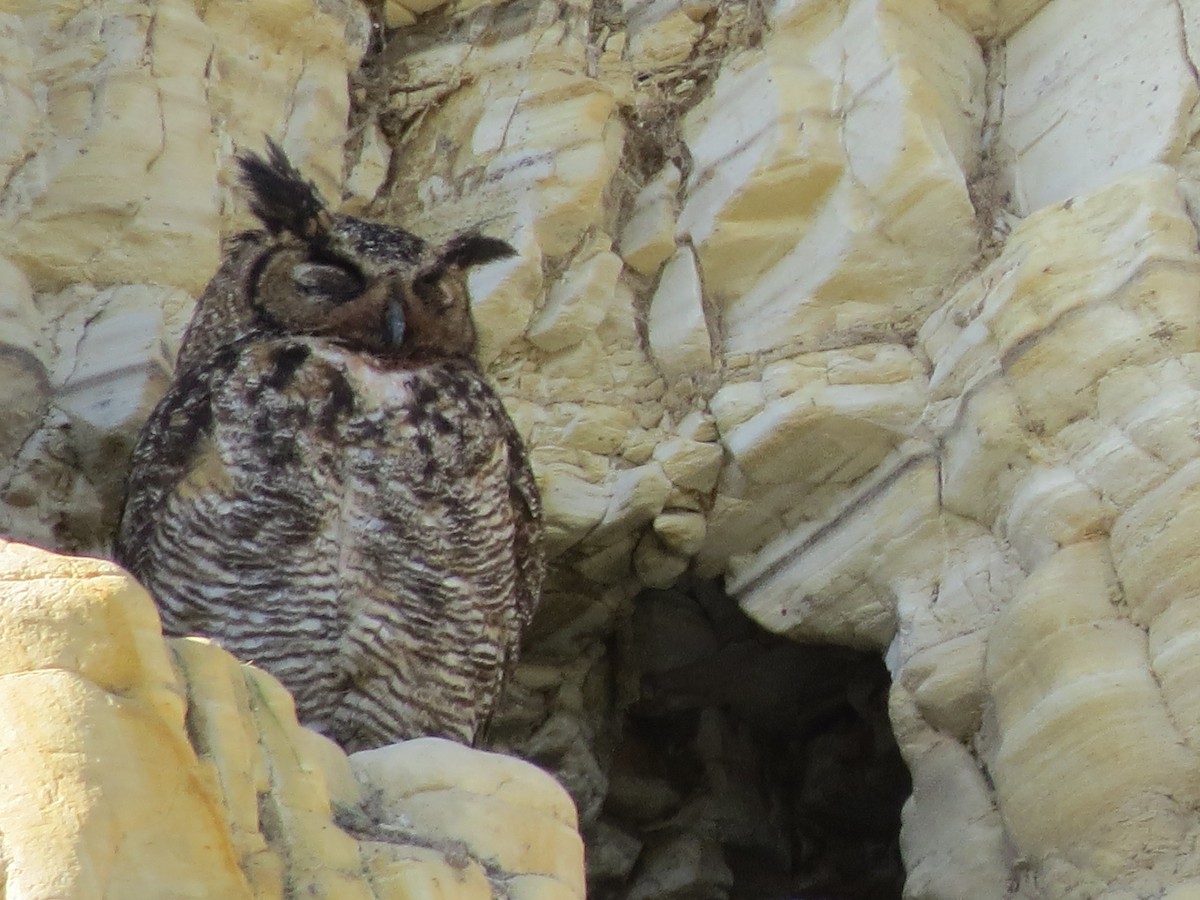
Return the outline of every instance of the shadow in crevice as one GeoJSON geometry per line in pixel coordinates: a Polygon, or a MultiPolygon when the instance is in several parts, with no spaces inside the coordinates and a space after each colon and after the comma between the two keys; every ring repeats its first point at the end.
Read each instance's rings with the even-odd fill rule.
{"type": "Polygon", "coordinates": [[[912,787],[886,717],[889,676],[879,656],[837,647],[800,644],[758,628],[714,583],[696,583],[668,591],[646,591],[637,598],[623,670],[636,680],[637,691],[620,724],[608,772],[608,791],[599,817],[587,827],[589,895],[594,900],[857,898],[900,897],[904,876],[898,846],[901,807],[912,787]]]}

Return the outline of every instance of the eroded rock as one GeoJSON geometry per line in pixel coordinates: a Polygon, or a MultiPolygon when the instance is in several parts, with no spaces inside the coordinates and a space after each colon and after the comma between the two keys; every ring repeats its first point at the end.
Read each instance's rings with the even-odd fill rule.
{"type": "Polygon", "coordinates": [[[111,562],[61,556],[7,541],[0,546],[2,672],[0,676],[0,767],[10,788],[0,802],[0,827],[5,835],[7,888],[17,896],[110,896],[211,895],[215,890],[228,897],[334,896],[370,900],[409,897],[413,889],[443,890],[430,896],[530,896],[582,900],[583,859],[573,803],[553,778],[522,761],[429,739],[358,754],[350,759],[328,740],[297,725],[292,699],[273,677],[237,661],[210,642],[192,638],[164,641],[150,597],[111,562]]]}

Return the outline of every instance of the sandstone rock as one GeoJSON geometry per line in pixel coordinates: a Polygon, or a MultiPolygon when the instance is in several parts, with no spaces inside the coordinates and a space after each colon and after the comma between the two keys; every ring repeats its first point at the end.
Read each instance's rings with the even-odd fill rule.
{"type": "Polygon", "coordinates": [[[1188,112],[1200,98],[1188,49],[1186,29],[1194,29],[1173,5],[1151,2],[1128,3],[1081,29],[1078,24],[1090,5],[1079,0],[1057,0],[1042,9],[1007,39],[1004,114],[1000,134],[1014,155],[1018,197],[1024,210],[1034,210],[1098,188],[1150,163],[1176,160],[1189,133],[1188,112]],[[1115,121],[1108,116],[1113,105],[1124,106],[1129,113],[1115,121]]]}
{"type": "Polygon", "coordinates": [[[6,888],[17,896],[151,896],[167,884],[182,895],[201,896],[215,890],[234,899],[252,895],[234,849],[220,804],[209,790],[184,728],[184,693],[169,663],[151,600],[130,578],[111,564],[95,560],[58,558],[32,548],[6,543],[0,549],[6,591],[0,610],[4,665],[0,685],[0,763],[8,789],[0,803],[0,827],[5,835],[6,888]]]}
{"type": "Polygon", "coordinates": [[[620,253],[626,264],[642,275],[653,276],[674,250],[675,199],[681,182],[681,172],[673,163],[668,163],[639,193],[634,202],[633,212],[620,234],[620,253]]]}
{"type": "Polygon", "coordinates": [[[709,373],[713,365],[712,348],[703,306],[702,289],[692,251],[685,247],[676,251],[664,268],[650,306],[648,318],[648,333],[651,352],[665,375],[671,378],[709,373]]]}
{"type": "MultiPolygon", "coordinates": [[[[1200,745],[1195,564],[1200,344],[1193,109],[1196,16],[1187,4],[1019,0],[545,3],[387,2],[369,72],[353,74],[370,36],[365,5],[346,0],[186,3],[8,3],[0,15],[0,186],[0,530],[57,548],[104,552],[130,442],[162,385],[189,302],[213,272],[221,238],[249,222],[232,188],[231,152],[274,135],[326,194],[435,238],[472,226],[513,242],[520,257],[471,274],[484,360],[530,447],[544,496],[553,575],[509,722],[509,747],[538,747],[595,815],[605,796],[618,807],[650,782],[607,783],[603,747],[638,688],[619,659],[634,593],[685,571],[720,577],[756,620],[785,635],[883,652],[893,675],[892,720],[914,778],[902,836],[911,897],[1186,897],[1197,881],[1194,755],[1200,745]]],[[[101,630],[52,665],[3,654],[36,670],[5,677],[10,761],[22,791],[0,807],[12,892],[143,894],[156,878],[245,897],[311,890],[348,896],[493,896],[495,872],[464,847],[534,867],[506,875],[508,896],[578,896],[578,882],[476,829],[452,837],[452,810],[498,809],[487,785],[422,792],[414,808],[439,841],[361,814],[366,795],[336,750],[295,728],[286,696],[203,643],[136,650],[149,674],[127,691],[102,681],[110,621],[92,611],[46,623],[24,618],[0,638],[33,649],[80,626],[101,630]],[[95,747],[174,761],[170,773],[100,765],[95,747]],[[68,798],[53,829],[33,820],[29,787],[68,798]],[[173,833],[193,849],[114,857],[112,847],[159,847],[173,833]],[[147,805],[104,806],[115,784],[147,805]]],[[[608,871],[631,873],[639,892],[727,891],[733,869],[694,811],[641,847],[622,841],[608,871]]],[[[120,575],[94,562],[53,563],[87,572],[79,596],[120,575]]]]}
{"type": "Polygon", "coordinates": [[[151,600],[127,575],[109,562],[59,557],[20,544],[0,544],[0,572],[8,588],[0,617],[3,669],[0,675],[0,769],[13,789],[0,802],[0,823],[5,835],[7,887],[20,895],[209,896],[214,889],[229,897],[329,896],[383,900],[426,889],[430,896],[491,898],[503,895],[551,898],[582,898],[582,848],[571,801],[553,779],[527,763],[441,741],[412,741],[346,758],[329,740],[297,726],[292,699],[272,677],[238,662],[210,642],[187,638],[164,643],[151,600]]]}
{"type": "Polygon", "coordinates": [[[576,830],[575,808],[564,790],[552,779],[532,765],[498,754],[486,755],[488,765],[480,765],[485,755],[448,741],[428,738],[409,741],[385,749],[361,752],[351,757],[351,766],[362,789],[379,812],[381,826],[431,842],[453,865],[454,853],[464,854],[492,869],[525,874],[519,877],[529,879],[521,891],[532,897],[583,899],[583,845],[576,830]]]}

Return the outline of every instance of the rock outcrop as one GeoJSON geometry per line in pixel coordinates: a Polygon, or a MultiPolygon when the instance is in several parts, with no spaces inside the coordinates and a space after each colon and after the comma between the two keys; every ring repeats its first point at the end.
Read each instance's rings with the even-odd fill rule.
{"type": "MultiPolygon", "coordinates": [[[[1077,0],[625,0],[386,0],[210,1],[0,3],[0,221],[0,531],[47,548],[103,555],[115,518],[129,445],[164,384],[192,299],[213,270],[222,238],[246,222],[228,183],[230,153],[273,134],[328,195],[434,238],[472,222],[513,242],[521,255],[472,276],[486,364],[529,444],[545,498],[554,570],[530,646],[497,729],[500,744],[549,766],[570,789],[597,855],[626,867],[658,865],[666,850],[638,848],[603,818],[613,732],[636,691],[623,656],[638,591],[715,577],[753,619],[776,634],[880,654],[891,672],[890,721],[913,780],[901,835],[909,897],[1185,897],[1200,892],[1200,709],[1196,689],[1200,577],[1190,549],[1200,535],[1200,256],[1197,223],[1197,9],[1167,0],[1098,4],[1077,0]]],[[[89,619],[88,664],[29,660],[36,672],[8,677],[5,766],[20,764],[34,784],[78,785],[77,822],[159,840],[172,816],[188,819],[199,856],[172,858],[163,879],[225,872],[233,895],[293,882],[328,886],[369,861],[376,885],[424,877],[434,892],[457,877],[484,892],[495,871],[436,842],[475,840],[443,829],[490,787],[471,787],[475,762],[429,778],[406,746],[350,768],[386,782],[327,845],[312,838],[354,783],[330,748],[231,710],[286,710],[287,699],[201,643],[157,648],[150,609],[138,599],[127,626],[89,619]],[[150,746],[186,763],[119,789],[185,798],[144,820],[85,805],[128,774],[86,748],[103,737],[119,756],[150,746]],[[400,852],[355,830],[404,820],[427,837],[400,852]],[[291,817],[308,821],[275,842],[260,824],[291,817]],[[279,752],[308,761],[274,781],[268,770],[279,752]],[[226,692],[186,706],[183,683],[226,692]],[[460,785],[416,801],[406,783],[460,785]]],[[[7,805],[1,825],[10,888],[30,856],[108,844],[103,831],[40,832],[27,810],[7,805]]],[[[541,882],[543,863],[513,847],[499,870],[522,873],[521,890],[578,890],[564,874],[541,882]]],[[[675,855],[720,872],[721,843],[682,836],[675,855]]],[[[56,641],[48,613],[14,623],[13,647],[56,641]]],[[[571,820],[545,790],[533,806],[554,835],[571,820]]],[[[63,562],[83,583],[120,577],[96,562],[63,562]]]]}
{"type": "Polygon", "coordinates": [[[150,597],[127,575],[107,561],[57,556],[25,545],[0,543],[0,659],[0,766],[6,787],[0,807],[6,897],[341,897],[359,900],[517,897],[544,900],[583,900],[582,849],[571,799],[552,778],[525,762],[429,738],[345,757],[331,741],[298,726],[291,698],[274,679],[202,639],[164,639],[150,597]]]}

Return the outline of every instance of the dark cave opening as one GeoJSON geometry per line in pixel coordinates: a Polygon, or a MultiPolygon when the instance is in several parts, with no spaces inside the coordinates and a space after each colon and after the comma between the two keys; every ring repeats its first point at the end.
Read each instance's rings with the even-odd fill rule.
{"type": "Polygon", "coordinates": [[[886,713],[890,677],[878,654],[788,640],[759,628],[715,583],[698,582],[668,590],[646,590],[636,598],[619,669],[632,695],[612,739],[607,791],[598,817],[585,825],[590,899],[597,900],[784,900],[788,898],[899,898],[905,877],[898,846],[901,808],[912,788],[886,713]]]}

